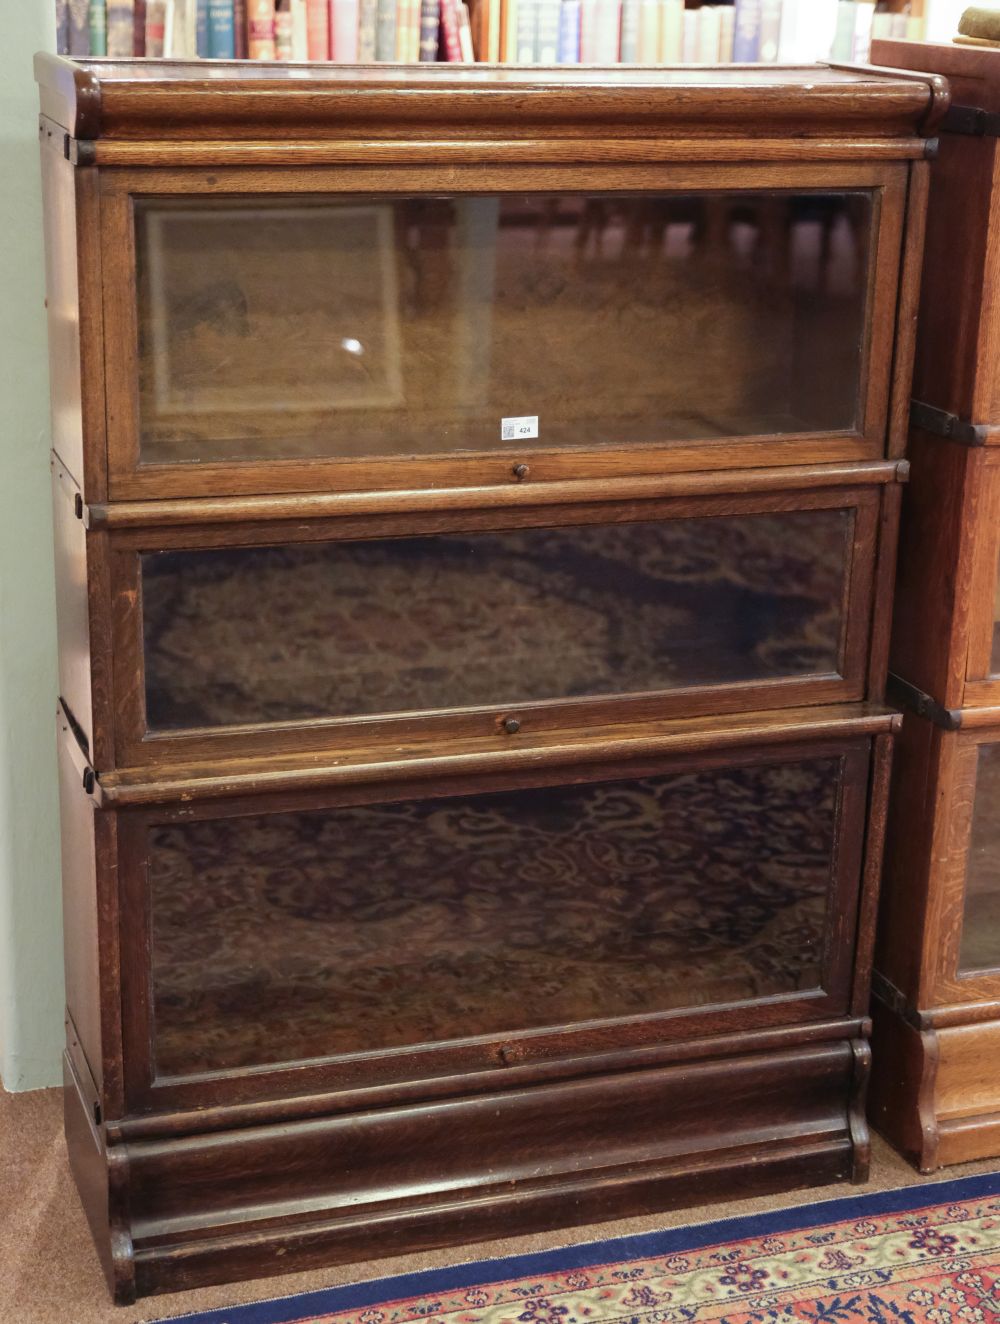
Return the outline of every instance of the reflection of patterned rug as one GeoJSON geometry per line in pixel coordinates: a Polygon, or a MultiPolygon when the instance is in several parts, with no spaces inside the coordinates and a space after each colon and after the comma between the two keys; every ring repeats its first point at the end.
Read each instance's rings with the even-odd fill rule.
{"type": "Polygon", "coordinates": [[[852,530],[847,512],[828,510],[328,544],[148,554],[142,561],[148,719],[153,728],[165,728],[475,706],[769,679],[836,671],[841,637],[844,576],[852,530]]]}
{"type": "Polygon", "coordinates": [[[373,1281],[182,1317],[190,1324],[412,1324],[422,1319],[438,1324],[864,1324],[994,1324],[1000,1316],[1000,1173],[844,1199],[735,1219],[373,1281]]]}
{"type": "Polygon", "coordinates": [[[365,1050],[748,999],[818,986],[840,781],[840,760],[830,757],[606,783],[164,825],[149,833],[157,1062],[166,1074],[365,1050]]]}

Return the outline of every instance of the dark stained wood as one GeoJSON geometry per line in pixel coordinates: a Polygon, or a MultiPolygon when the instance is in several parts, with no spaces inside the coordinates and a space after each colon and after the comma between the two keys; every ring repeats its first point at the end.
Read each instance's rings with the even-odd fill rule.
{"type": "MultiPolygon", "coordinates": [[[[883,692],[897,515],[896,483],[887,487],[879,517],[879,486],[827,489],[825,469],[801,475],[801,493],[691,497],[668,501],[616,503],[617,484],[605,484],[603,504],[592,500],[587,506],[501,507],[462,511],[460,501],[447,513],[435,500],[432,514],[423,515],[424,502],[415,502],[421,516],[362,516],[276,528],[270,523],[212,526],[188,533],[181,525],[158,531],[113,528],[110,538],[113,619],[118,682],[116,700],[117,763],[126,766],[196,758],[330,748],[340,751],[385,742],[494,736],[504,720],[514,714],[521,725],[519,744],[531,733],[577,726],[598,727],[613,721],[647,720],[858,700],[883,692]],[[149,729],[145,709],[146,673],[143,606],[139,554],[167,548],[226,548],[251,544],[299,546],[321,539],[412,537],[417,534],[541,527],[551,530],[620,521],[761,515],[798,509],[844,511],[853,523],[844,547],[844,575],[840,616],[841,639],[836,665],[799,678],[792,674],[707,686],[681,685],[661,693],[621,693],[615,697],[525,699],[503,705],[510,696],[498,692],[493,706],[382,717],[351,718],[334,712],[317,719],[240,725],[240,729],[149,729]]],[[[769,548],[778,568],[782,566],[782,544],[776,531],[769,548]]],[[[284,628],[291,632],[295,621],[285,608],[284,628]]],[[[881,478],[886,470],[881,465],[870,476],[881,478]]],[[[765,557],[769,547],[760,545],[756,557],[765,557]]],[[[357,508],[349,501],[345,515],[357,508]]]]}
{"type": "Polygon", "coordinates": [[[132,1143],[128,1146],[129,1179],[141,1232],[135,1240],[135,1273],[139,1294],[227,1278],[377,1254],[397,1244],[424,1247],[509,1233],[513,1224],[530,1231],[561,1222],[601,1221],[633,1208],[648,1211],[672,1205],[692,1178],[709,1197],[730,1189],[743,1194],[796,1183],[843,1179],[851,1174],[851,1150],[842,1102],[854,1065],[849,1046],[838,1044],[682,1068],[615,1076],[544,1089],[516,1091],[413,1111],[390,1111],[276,1128],[233,1132],[216,1138],[132,1143]],[[470,1187],[466,1176],[487,1131],[492,1158],[490,1177],[470,1187]],[[289,1186],[309,1190],[311,1206],[294,1212],[278,1201],[289,1186]],[[718,1099],[725,1126],[715,1127],[703,1107],[706,1093],[718,1099]],[[380,1235],[373,1243],[369,1218],[351,1209],[359,1196],[378,1219],[380,1235]],[[232,1219],[253,1208],[255,1235],[241,1236],[232,1219]],[[590,1153],[600,1177],[578,1169],[576,1155],[590,1153]],[[185,1211],[199,1211],[201,1230],[185,1230],[185,1211]],[[627,1109],[633,1143],[623,1142],[620,1120],[627,1109]],[[236,1203],[224,1210],[219,1198],[224,1189],[236,1203]],[[343,1163],[345,1144],[357,1162],[343,1163]]]}
{"type": "MultiPolygon", "coordinates": [[[[683,167],[518,167],[497,165],[486,147],[480,167],[459,169],[356,166],[348,169],[101,171],[103,246],[121,260],[104,265],[104,295],[108,345],[107,368],[108,452],[110,491],[115,500],[317,491],[326,492],[511,485],[514,467],[526,463],[530,485],[697,470],[873,460],[885,455],[901,241],[904,222],[908,166],[871,164],[707,165],[702,162],[683,167]],[[825,186],[832,190],[873,190],[880,202],[871,262],[871,303],[862,355],[861,415],[856,430],[666,440],[595,447],[584,440],[559,450],[536,440],[515,449],[455,449],[448,455],[382,455],[225,461],[205,455],[198,463],[172,464],[140,459],[139,334],[135,279],[133,199],[225,192],[235,199],[268,195],[392,195],[497,191],[534,194],[567,190],[606,193],[673,190],[812,189],[825,186]]],[[[717,388],[717,373],[705,376],[694,370],[688,394],[700,400],[717,388]]],[[[733,354],[752,354],[744,334],[733,347],[733,354]]]]}
{"type": "MultiPolygon", "coordinates": [[[[997,217],[1000,171],[996,137],[951,133],[943,121],[939,153],[930,170],[930,189],[913,388],[913,397],[979,428],[983,445],[970,446],[914,429],[910,438],[911,479],[903,499],[903,524],[890,667],[895,674],[928,699],[927,709],[953,730],[946,730],[921,717],[907,715],[898,747],[877,954],[873,1119],[922,1170],[1000,1152],[1000,1071],[997,1066],[997,998],[1000,993],[1000,939],[992,968],[963,968],[969,925],[984,955],[989,947],[989,862],[996,850],[991,834],[995,791],[984,756],[1000,739],[1000,681],[995,653],[1000,555],[1000,488],[997,294],[1000,269],[997,217]],[[984,919],[971,910],[977,886],[986,886],[984,919]]],[[[1000,110],[1000,50],[886,41],[873,43],[873,60],[948,76],[955,106],[1000,110]]]]}
{"type": "Polygon", "coordinates": [[[611,490],[606,481],[554,480],[545,482],[517,481],[511,473],[507,484],[494,487],[433,488],[395,491],[291,494],[287,496],[259,496],[158,500],[154,506],[140,501],[89,504],[84,513],[88,528],[160,528],[188,525],[243,524],[279,520],[301,520],[348,515],[377,515],[396,511],[459,510],[469,507],[499,508],[536,504],[571,504],[603,499],[610,490],[618,500],[635,500],[721,493],[742,494],[755,491],[777,492],[798,488],[817,489],[856,483],[892,483],[901,477],[898,461],[783,467],[779,470],[754,469],[683,472],[619,478],[611,490]]]}
{"type": "MultiPolygon", "coordinates": [[[[883,704],[927,170],[925,141],[948,102],[942,78],[867,69],[563,69],[274,67],[239,63],[72,61],[38,56],[46,203],[62,701],[59,728],[67,956],[66,1126],[72,1166],[109,1285],[116,1298],[602,1219],[867,1174],[868,990],[892,748],[901,719],[883,704]],[[767,298],[771,254],[792,297],[788,217],[837,217],[869,275],[836,294],[828,223],[812,299],[849,299],[832,320],[858,349],[849,391],[831,371],[816,387],[837,397],[827,415],[795,414],[798,354],[789,346],[772,383],[738,317],[709,319],[717,341],[673,383],[682,397],[719,389],[719,363],[749,390],[731,419],[626,431],[629,337],[601,390],[606,413],[580,414],[591,432],[549,438],[484,450],[437,398],[425,406],[436,430],[413,447],[398,420],[373,447],[371,420],[339,451],[320,428],[241,458],[239,434],[191,408],[163,451],[143,452],[152,318],[140,308],[149,273],[137,273],[137,217],[151,198],[205,216],[221,198],[278,208],[392,199],[484,196],[665,197],[683,208],[694,194],[707,243],[684,273],[699,303],[742,308],[727,237],[735,194],[762,244],[748,274],[767,298]],[[528,703],[396,711],[382,692],[367,706],[300,719],[147,729],[142,556],[319,550],[353,542],[548,536],[559,547],[609,528],[617,567],[622,530],[645,521],[706,520],[689,555],[708,557],[725,519],[844,524],[795,583],[778,532],[760,555],[786,579],[783,626],[807,620],[816,601],[840,630],[815,670],[779,658],[765,671],[679,671],[664,691],[543,689],[528,703]],[[264,994],[236,975],[230,1005],[170,1023],[170,976],[232,971],[233,951],[171,957],[163,909],[191,895],[200,940],[221,932],[254,977],[270,978],[231,922],[240,905],[257,926],[268,833],[288,832],[322,865],[321,906],[344,906],[349,925],[412,923],[414,950],[456,961],[432,929],[457,885],[459,908],[503,904],[504,888],[465,878],[492,865],[518,890],[518,916],[573,877],[587,896],[602,897],[612,866],[568,863],[593,802],[615,808],[595,831],[601,850],[652,852],[664,893],[689,881],[663,852],[664,797],[695,794],[691,849],[712,859],[720,817],[736,844],[706,885],[731,920],[774,849],[790,851],[808,884],[781,883],[769,923],[792,971],[775,977],[708,907],[704,937],[727,969],[701,967],[697,988],[664,956],[661,986],[619,988],[621,960],[591,942],[579,957],[582,973],[557,983],[560,1011],[489,1018],[515,980],[495,978],[482,998],[466,979],[461,1013],[442,995],[418,1030],[395,1033],[384,989],[367,1020],[342,1011],[363,990],[346,962],[342,1001],[299,961],[277,995],[295,995],[294,1035],[273,1035],[264,994]],[[413,866],[416,900],[378,856],[379,824],[410,816],[429,856],[413,866]],[[345,849],[364,839],[365,865],[338,878],[323,830],[345,849]],[[502,845],[475,837],[469,870],[460,862],[470,833],[490,815],[504,824],[502,845]],[[643,839],[628,836],[613,798],[644,806],[643,839]],[[748,968],[738,996],[728,992],[737,958],[748,968]],[[392,895],[358,898],[353,881],[392,895]]],[[[340,920],[302,918],[290,893],[266,938],[287,944],[304,922],[328,951],[352,939],[340,920]]],[[[969,1077],[970,1026],[950,985],[947,1014],[955,1081],[969,1077]]],[[[640,947],[672,923],[673,894],[620,936],[640,947]]],[[[689,658],[709,638],[701,602],[672,624],[689,658]]],[[[962,732],[954,776],[968,798],[976,732],[962,732]]],[[[551,317],[536,346],[542,361],[574,341],[551,317]]],[[[478,916],[476,956],[489,961],[504,925],[478,916]]],[[[630,260],[668,261],[653,208],[642,223],[657,242],[630,260]]],[[[641,269],[633,263],[607,307],[626,311],[641,269]]],[[[953,1107],[940,1125],[968,1148],[969,1116],[953,1107]]],[[[585,264],[592,235],[577,224],[574,253],[585,264]]],[[[296,650],[294,627],[260,642],[296,650]]],[[[410,965],[387,954],[388,970],[405,985],[410,965]]],[[[298,866],[279,849],[278,883],[298,866]]],[[[507,628],[529,634],[515,601],[507,628]]]]}
{"type": "Polygon", "coordinates": [[[863,734],[892,730],[900,720],[893,711],[876,706],[842,705],[821,708],[792,708],[775,712],[614,725],[571,736],[564,731],[543,731],[523,740],[505,733],[461,742],[372,748],[333,756],[326,752],[273,755],[224,762],[168,763],[102,773],[99,785],[103,804],[124,806],[153,803],[169,799],[195,800],[236,797],[266,789],[273,793],[326,787],[338,783],[354,785],[390,781],[402,774],[417,777],[479,774],[507,767],[524,769],[571,765],[588,756],[606,760],[653,755],[675,749],[702,752],[753,742],[760,744],[848,731],[863,734]]]}

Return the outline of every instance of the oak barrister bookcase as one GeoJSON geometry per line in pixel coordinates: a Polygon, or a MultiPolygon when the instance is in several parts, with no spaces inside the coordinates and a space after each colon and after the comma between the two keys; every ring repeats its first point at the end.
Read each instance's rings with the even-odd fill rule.
{"type": "Polygon", "coordinates": [[[61,665],[60,735],[67,940],[66,1120],[74,1172],[117,1297],[490,1236],[867,1173],[868,978],[892,731],[883,697],[929,132],[948,100],[942,79],[841,69],[609,70],[293,67],[59,61],[39,58],[47,222],[61,665]]]}
{"type": "Polygon", "coordinates": [[[940,153],[932,174],[915,375],[911,443],[912,478],[905,504],[891,664],[896,695],[909,710],[899,744],[876,966],[875,994],[876,1062],[871,1114],[880,1128],[924,1170],[973,1158],[1000,1155],[1000,606],[1000,321],[995,310],[1000,246],[998,127],[1000,123],[1000,52],[986,48],[882,41],[875,57],[885,64],[915,65],[949,75],[954,102],[941,126],[940,153]]]}

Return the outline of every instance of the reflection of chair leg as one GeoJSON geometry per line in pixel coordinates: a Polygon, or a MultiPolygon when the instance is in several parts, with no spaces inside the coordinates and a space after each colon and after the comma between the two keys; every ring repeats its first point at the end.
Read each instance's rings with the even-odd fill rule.
{"type": "Polygon", "coordinates": [[[707,254],[722,253],[726,247],[728,242],[730,199],[720,196],[710,196],[705,199],[702,209],[702,224],[701,235],[703,251],[707,254]]]}
{"type": "Polygon", "coordinates": [[[536,252],[544,252],[549,248],[553,229],[556,222],[560,204],[558,199],[551,198],[544,201],[536,228],[536,252]]]}

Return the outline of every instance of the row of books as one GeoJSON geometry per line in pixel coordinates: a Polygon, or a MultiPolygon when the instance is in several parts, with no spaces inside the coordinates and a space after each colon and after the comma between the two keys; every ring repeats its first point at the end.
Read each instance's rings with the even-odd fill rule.
{"type": "Polygon", "coordinates": [[[593,63],[664,64],[750,62],[810,63],[821,59],[865,61],[872,37],[923,37],[924,17],[877,0],[736,0],[692,6],[683,0],[469,0],[310,0],[57,0],[59,51],[74,56],[206,58],[345,62],[488,61],[520,64],[593,63]]]}

